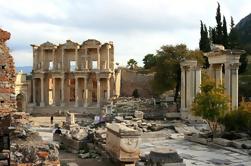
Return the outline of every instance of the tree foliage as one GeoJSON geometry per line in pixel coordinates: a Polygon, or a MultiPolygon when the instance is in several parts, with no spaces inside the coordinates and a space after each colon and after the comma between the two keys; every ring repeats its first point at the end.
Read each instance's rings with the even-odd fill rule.
{"type": "Polygon", "coordinates": [[[200,34],[201,36],[199,44],[200,50],[204,52],[208,52],[211,51],[210,44],[210,40],[208,35],[208,31],[206,26],[201,20],[201,30],[200,34]]]}
{"type": "Polygon", "coordinates": [[[148,54],[144,57],[143,61],[145,70],[146,69],[150,69],[156,65],[156,56],[153,54],[148,54]]]}
{"type": "Polygon", "coordinates": [[[181,76],[180,63],[182,61],[185,59],[197,59],[201,64],[203,61],[203,56],[202,52],[197,50],[195,51],[188,50],[188,49],[185,44],[180,44],[175,46],[171,45],[165,45],[160,48],[157,52],[156,59],[155,73],[153,82],[152,86],[154,91],[157,95],[162,93],[168,90],[172,90],[175,89],[175,101],[177,97],[180,87],[181,76]]]}
{"type": "Polygon", "coordinates": [[[224,88],[220,86],[216,87],[215,82],[209,79],[209,77],[201,83],[201,93],[197,94],[193,103],[192,107],[192,111],[195,116],[199,116],[206,120],[208,124],[213,136],[216,134],[217,128],[218,127],[219,121],[223,116],[224,118],[225,113],[228,109],[228,99],[227,97],[224,93],[224,88]]]}
{"type": "Polygon", "coordinates": [[[135,69],[137,66],[137,61],[133,60],[135,59],[130,59],[127,63],[127,67],[130,69],[135,69]]]}
{"type": "Polygon", "coordinates": [[[240,106],[238,110],[231,111],[227,113],[224,117],[223,119],[222,117],[221,123],[225,126],[225,130],[228,131],[245,132],[250,132],[251,130],[251,112],[245,109],[245,106],[240,106]]]}
{"type": "MultiPolygon", "coordinates": [[[[216,26],[214,27],[209,27],[209,36],[208,38],[209,42],[207,41],[206,36],[206,25],[201,22],[201,38],[199,43],[200,49],[200,50],[204,52],[208,52],[207,46],[206,45],[207,43],[220,44],[224,46],[225,48],[229,49],[244,49],[246,48],[245,44],[241,43],[239,38],[240,34],[235,26],[234,22],[233,17],[231,17],[230,30],[229,34],[228,32],[227,23],[225,16],[222,17],[220,4],[218,2],[218,7],[217,7],[215,19],[216,19],[216,26]]],[[[242,73],[246,71],[247,65],[247,60],[246,55],[241,55],[240,62],[241,66],[240,67],[240,72],[238,73],[242,73]]],[[[206,63],[203,65],[205,69],[209,65],[206,63]]],[[[205,56],[205,62],[207,62],[207,58],[205,56]]]]}

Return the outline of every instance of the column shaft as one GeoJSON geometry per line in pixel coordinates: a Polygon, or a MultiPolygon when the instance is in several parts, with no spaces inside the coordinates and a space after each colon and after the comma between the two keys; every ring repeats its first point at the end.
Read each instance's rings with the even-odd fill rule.
{"type": "Polygon", "coordinates": [[[33,82],[33,103],[35,107],[36,105],[36,89],[35,85],[36,81],[35,82],[36,79],[34,77],[33,82]]]}
{"type": "Polygon", "coordinates": [[[61,106],[65,106],[64,93],[65,89],[64,88],[64,77],[62,77],[61,80],[61,106]]]}
{"type": "Polygon", "coordinates": [[[107,100],[111,99],[110,98],[110,77],[108,77],[107,80],[107,100]]]}
{"type": "Polygon", "coordinates": [[[55,95],[56,91],[56,78],[52,78],[53,80],[53,94],[52,92],[53,98],[53,106],[57,105],[56,104],[56,93],[55,95]]]}
{"type": "Polygon", "coordinates": [[[85,93],[84,98],[85,96],[84,101],[84,107],[88,107],[88,83],[87,85],[88,81],[86,76],[84,79],[84,95],[85,93]]]}
{"type": "Polygon", "coordinates": [[[44,79],[45,78],[41,77],[41,97],[40,106],[44,106],[45,105],[44,100],[44,79]]]}
{"type": "Polygon", "coordinates": [[[100,104],[100,78],[97,78],[97,105],[99,108],[100,104]]]}
{"type": "Polygon", "coordinates": [[[232,83],[232,91],[231,89],[232,95],[231,94],[232,98],[232,110],[238,109],[238,68],[233,68],[231,73],[232,77],[231,75],[232,81],[231,79],[232,83]]]}
{"type": "Polygon", "coordinates": [[[76,65],[75,69],[78,70],[78,51],[79,50],[75,49],[75,57],[76,65]]]}
{"type": "Polygon", "coordinates": [[[78,91],[79,93],[78,86],[78,79],[76,76],[75,81],[75,107],[78,107],[78,102],[79,98],[78,91]]]}
{"type": "Polygon", "coordinates": [[[100,61],[100,53],[99,48],[98,46],[97,51],[98,60],[97,63],[97,68],[100,69],[101,69],[100,66],[101,62],[100,61]]]}
{"type": "Polygon", "coordinates": [[[186,77],[185,79],[186,75],[186,72],[184,68],[182,66],[181,73],[181,111],[184,111],[186,106],[185,105],[186,96],[185,98],[186,95],[186,77]]]}

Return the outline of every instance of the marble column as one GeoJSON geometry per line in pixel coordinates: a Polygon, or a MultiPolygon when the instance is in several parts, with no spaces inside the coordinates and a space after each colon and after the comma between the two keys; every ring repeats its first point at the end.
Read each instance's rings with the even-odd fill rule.
{"type": "Polygon", "coordinates": [[[111,99],[110,98],[110,77],[108,77],[107,80],[107,100],[111,99]]]}
{"type": "Polygon", "coordinates": [[[199,94],[201,91],[200,87],[201,85],[201,67],[198,66],[196,70],[196,96],[198,92],[199,94]]]}
{"type": "Polygon", "coordinates": [[[97,107],[101,106],[100,105],[100,96],[101,98],[100,93],[100,78],[97,78],[97,107]]]}
{"type": "Polygon", "coordinates": [[[193,84],[192,79],[192,72],[190,67],[188,67],[188,70],[186,72],[186,108],[189,110],[191,106],[193,98],[192,100],[192,89],[193,91],[192,86],[192,82],[193,84]]]}
{"type": "Polygon", "coordinates": [[[41,79],[41,94],[40,92],[41,96],[40,107],[41,107],[45,106],[44,99],[44,77],[39,78],[41,79]]]}
{"type": "Polygon", "coordinates": [[[52,70],[56,70],[57,69],[56,64],[57,66],[55,54],[55,50],[54,47],[52,51],[53,61],[53,66],[52,70]]]}
{"type": "Polygon", "coordinates": [[[37,79],[33,78],[33,102],[34,106],[38,105],[36,103],[36,90],[35,83],[36,85],[36,80],[37,79]]]}
{"type": "Polygon", "coordinates": [[[240,64],[236,63],[232,65],[231,66],[231,94],[232,92],[231,96],[232,102],[231,101],[232,106],[232,110],[234,110],[238,109],[238,71],[239,65],[240,64]]]}
{"type": "Polygon", "coordinates": [[[110,57],[109,53],[110,45],[108,45],[107,48],[107,68],[105,69],[109,69],[110,67],[110,57]]]}
{"type": "Polygon", "coordinates": [[[75,61],[76,63],[75,70],[78,70],[78,49],[76,47],[75,52],[75,61]]]}
{"type": "Polygon", "coordinates": [[[78,107],[79,95],[78,96],[79,92],[78,94],[79,91],[78,80],[77,76],[75,79],[75,107],[78,107]]]}
{"type": "Polygon", "coordinates": [[[88,79],[86,76],[84,79],[84,107],[88,107],[88,79]]]}
{"type": "Polygon", "coordinates": [[[222,85],[222,64],[219,64],[215,65],[215,76],[216,86],[222,85]]]}
{"type": "Polygon", "coordinates": [[[64,86],[64,77],[62,77],[61,80],[61,106],[65,106],[65,97],[64,94],[65,96],[64,91],[65,91],[64,86]]]}
{"type": "Polygon", "coordinates": [[[225,69],[224,84],[225,92],[230,98],[231,96],[231,73],[230,64],[225,64],[225,69]]]}
{"type": "Polygon", "coordinates": [[[41,57],[42,61],[41,59],[41,64],[40,69],[43,70],[44,68],[44,51],[42,47],[40,47],[41,49],[41,57]]]}
{"type": "Polygon", "coordinates": [[[64,48],[62,46],[61,59],[61,65],[60,70],[63,70],[64,68],[64,48]]]}
{"type": "Polygon", "coordinates": [[[186,71],[184,67],[181,67],[181,111],[185,111],[186,105],[186,71]]]}
{"type": "Polygon", "coordinates": [[[56,78],[52,78],[53,80],[53,93],[52,91],[53,99],[53,104],[51,105],[56,106],[56,93],[55,95],[56,91],[56,78]]]}
{"type": "Polygon", "coordinates": [[[100,55],[99,46],[97,49],[97,54],[98,58],[97,63],[97,69],[101,69],[100,66],[101,62],[100,61],[100,55]]]}

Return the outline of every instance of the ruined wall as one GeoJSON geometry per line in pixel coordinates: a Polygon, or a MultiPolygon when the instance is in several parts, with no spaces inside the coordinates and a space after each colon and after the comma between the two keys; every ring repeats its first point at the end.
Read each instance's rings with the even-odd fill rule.
{"type": "Polygon", "coordinates": [[[14,110],[15,108],[15,82],[15,69],[13,59],[14,58],[10,55],[8,47],[7,47],[5,42],[10,38],[10,33],[1,29],[0,30],[0,112],[2,116],[3,112],[9,112],[14,110]]]}
{"type": "Polygon", "coordinates": [[[136,89],[138,89],[139,95],[141,97],[152,97],[151,82],[153,79],[154,74],[142,74],[132,70],[126,69],[121,69],[121,96],[132,96],[133,91],[136,89]]]}

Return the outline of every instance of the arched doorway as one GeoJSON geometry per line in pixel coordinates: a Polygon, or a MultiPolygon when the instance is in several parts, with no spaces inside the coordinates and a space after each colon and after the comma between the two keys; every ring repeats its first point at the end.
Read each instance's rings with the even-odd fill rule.
{"type": "Polygon", "coordinates": [[[17,106],[17,111],[20,112],[24,111],[25,99],[24,95],[22,94],[18,94],[16,98],[17,106]]]}

